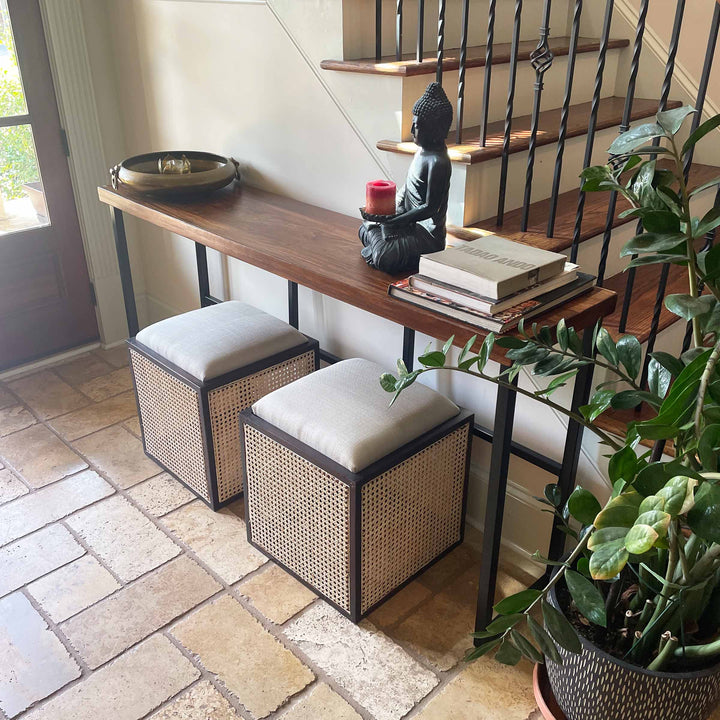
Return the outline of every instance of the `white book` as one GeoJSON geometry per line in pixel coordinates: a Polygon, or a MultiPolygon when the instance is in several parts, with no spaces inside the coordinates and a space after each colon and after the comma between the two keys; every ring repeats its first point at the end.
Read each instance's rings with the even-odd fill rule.
{"type": "Polygon", "coordinates": [[[434,253],[422,255],[419,264],[419,274],[458,287],[494,300],[498,300],[545,281],[562,272],[567,259],[565,255],[536,248],[498,236],[492,235],[434,253]]]}

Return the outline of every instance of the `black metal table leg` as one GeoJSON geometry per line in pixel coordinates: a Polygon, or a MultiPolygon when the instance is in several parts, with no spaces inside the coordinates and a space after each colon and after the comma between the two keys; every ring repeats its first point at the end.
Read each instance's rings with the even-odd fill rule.
{"type": "Polygon", "coordinates": [[[415,348],[415,330],[404,326],[403,335],[403,350],[402,355],[403,361],[409,371],[413,371],[415,348]]]}
{"type": "MultiPolygon", "coordinates": [[[[516,394],[513,389],[498,386],[496,407],[487,499],[484,525],[482,554],[475,628],[479,631],[483,630],[492,619],[497,576],[507,483],[516,400],[516,394]]],[[[512,383],[517,386],[517,376],[512,383]]]]}
{"type": "Polygon", "coordinates": [[[298,329],[299,325],[298,304],[298,286],[296,282],[288,280],[288,322],[293,328],[298,329]]]}
{"type": "Polygon", "coordinates": [[[113,208],[113,228],[123,294],[129,336],[134,337],[139,329],[136,305],[133,287],[132,276],[126,237],[123,214],[121,210],[113,208]]]}
{"type": "MultiPolygon", "coordinates": [[[[558,478],[558,484],[564,504],[574,488],[580,453],[582,448],[583,426],[570,419],[568,426],[561,468],[558,478]]],[[[577,412],[579,407],[588,403],[592,388],[594,365],[587,365],[579,370],[576,376],[571,405],[572,411],[577,412]]],[[[549,559],[557,560],[564,555],[566,536],[560,529],[557,519],[553,526],[548,554],[549,559]]],[[[583,353],[587,356],[592,355],[592,329],[586,329],[583,336],[583,353]]]]}
{"type": "Polygon", "coordinates": [[[216,304],[210,298],[209,276],[207,258],[207,249],[205,245],[195,242],[196,258],[198,281],[200,301],[201,307],[205,307],[209,305],[216,304]]]}

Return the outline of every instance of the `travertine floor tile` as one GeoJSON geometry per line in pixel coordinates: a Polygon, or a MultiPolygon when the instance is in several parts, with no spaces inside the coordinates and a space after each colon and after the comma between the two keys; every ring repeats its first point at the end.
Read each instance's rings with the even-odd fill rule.
{"type": "Polygon", "coordinates": [[[0,385],[0,409],[4,408],[17,403],[16,398],[2,385],[0,385]]]}
{"type": "Polygon", "coordinates": [[[124,582],[129,582],[179,554],[181,549],[173,542],[146,517],[123,497],[116,496],[73,515],[67,521],[68,525],[83,538],[106,565],[124,582]]]}
{"type": "Polygon", "coordinates": [[[110,364],[114,367],[118,368],[129,365],[129,352],[125,343],[121,344],[109,349],[98,349],[92,352],[102,360],[110,364]]]}
{"type": "Polygon", "coordinates": [[[0,506],[0,546],[34,531],[104,497],[111,495],[114,491],[112,487],[96,473],[88,470],[65,479],[0,506]]]}
{"type": "Polygon", "coordinates": [[[423,667],[390,639],[366,621],[356,626],[325,603],[317,603],[286,627],[285,633],[310,659],[326,672],[378,720],[398,720],[406,714],[438,684],[437,677],[423,667]]]}
{"type": "Polygon", "coordinates": [[[78,388],[81,392],[95,402],[99,402],[122,392],[133,389],[132,380],[129,368],[120,368],[106,375],[101,376],[80,384],[78,388]]]}
{"type": "Polygon", "coordinates": [[[160,517],[190,502],[196,498],[192,492],[167,473],[163,473],[137,485],[128,491],[129,496],[146,510],[156,517],[160,517]]]}
{"type": "Polygon", "coordinates": [[[514,668],[503,665],[490,658],[483,658],[469,665],[431,700],[421,713],[417,716],[418,720],[479,720],[525,720],[536,709],[532,687],[532,673],[530,664],[523,660],[520,665],[514,668]]]}
{"type": "Polygon", "coordinates": [[[85,408],[55,418],[50,422],[56,430],[67,439],[72,441],[127,419],[136,414],[136,403],[133,391],[127,391],[98,403],[93,404],[85,408]]]}
{"type": "Polygon", "coordinates": [[[189,650],[197,656],[208,671],[215,674],[251,713],[258,718],[265,717],[282,705],[287,698],[301,690],[314,679],[313,673],[269,633],[233,598],[226,595],[185,618],[172,629],[173,635],[189,650]]]}
{"type": "Polygon", "coordinates": [[[151,716],[151,720],[236,720],[240,717],[218,690],[208,681],[203,681],[194,686],[166,707],[151,716]]]}
{"type": "Polygon", "coordinates": [[[13,405],[0,410],[0,438],[35,424],[36,420],[22,405],[13,405]]]}
{"type": "Polygon", "coordinates": [[[93,353],[88,353],[53,368],[56,373],[64,380],[71,385],[76,386],[95,378],[112,372],[113,367],[106,362],[97,355],[93,353]]]}
{"type": "Polygon", "coordinates": [[[28,491],[27,487],[7,469],[0,469],[0,504],[9,501],[27,493],[28,491]]]}
{"type": "Polygon", "coordinates": [[[248,580],[237,586],[237,590],[244,596],[250,599],[255,607],[268,619],[277,624],[283,624],[318,597],[311,591],[274,563],[267,563],[266,568],[248,580]]]}
{"type": "Polygon", "coordinates": [[[213,595],[222,587],[196,563],[186,556],[181,556],[65,622],[60,628],[89,667],[96,668],[213,595]]]}
{"type": "Polygon", "coordinates": [[[109,479],[122,488],[127,488],[161,472],[161,468],[145,455],[140,441],[126,429],[119,425],[115,425],[79,439],[73,444],[76,449],[86,457],[109,479]]]}
{"type": "Polygon", "coordinates": [[[418,582],[434,592],[438,592],[448,587],[451,582],[464,574],[472,567],[479,568],[479,559],[466,542],[455,549],[432,566],[418,577],[418,582]]]}
{"type": "Polygon", "coordinates": [[[124,427],[134,434],[136,437],[141,438],[142,434],[139,417],[136,416],[127,420],[122,423],[124,427]]]}
{"type": "Polygon", "coordinates": [[[165,636],[156,635],[72,687],[56,696],[29,714],[22,720],[138,720],[199,678],[199,672],[165,636]]]}
{"type": "Polygon", "coordinates": [[[47,419],[76,410],[89,404],[88,399],[65,382],[51,370],[44,370],[8,383],[9,388],[17,395],[42,419],[47,419]]]}
{"type": "Polygon", "coordinates": [[[59,623],[109,595],[121,587],[109,572],[92,555],[85,555],[77,560],[56,570],[29,585],[28,590],[54,622],[59,623]]]}
{"type": "Polygon", "coordinates": [[[280,716],[279,720],[361,720],[361,716],[340,696],[324,683],[319,683],[307,697],[303,699],[284,714],[280,716]]]}
{"type": "Polygon", "coordinates": [[[43,425],[37,424],[0,440],[0,452],[11,466],[33,487],[38,488],[80,471],[87,467],[87,463],[56,436],[43,425]]]}
{"type": "Polygon", "coordinates": [[[162,518],[161,522],[196,553],[198,557],[229,584],[234,583],[266,562],[267,558],[247,543],[245,522],[227,508],[214,512],[199,500],[171,513],[162,518]]]}
{"type": "Polygon", "coordinates": [[[85,551],[62,525],[52,525],[0,549],[0,597],[83,555],[85,551]]]}
{"type": "Polygon", "coordinates": [[[81,675],[81,670],[58,639],[26,598],[19,591],[0,600],[0,707],[11,719],[35,702],[46,697],[81,675]]]}
{"type": "Polygon", "coordinates": [[[382,604],[370,614],[368,619],[376,626],[384,630],[405,617],[431,596],[432,592],[416,580],[409,584],[382,604]]]}

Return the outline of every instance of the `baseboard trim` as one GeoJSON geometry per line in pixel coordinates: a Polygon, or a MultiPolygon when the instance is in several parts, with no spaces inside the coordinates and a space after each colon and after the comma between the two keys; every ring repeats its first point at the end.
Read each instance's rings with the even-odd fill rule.
{"type": "MultiPolygon", "coordinates": [[[[69,360],[93,350],[103,347],[100,342],[95,342],[90,344],[84,345],[34,361],[0,372],[0,380],[8,380],[23,375],[29,374],[45,367],[57,364],[65,360],[69,360]]],[[[112,347],[121,343],[115,343],[107,347],[112,347]]]]}

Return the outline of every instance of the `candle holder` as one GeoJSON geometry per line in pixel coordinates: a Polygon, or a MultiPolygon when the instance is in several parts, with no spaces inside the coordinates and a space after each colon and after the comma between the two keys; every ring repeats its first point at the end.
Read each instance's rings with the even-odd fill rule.
{"type": "Polygon", "coordinates": [[[387,222],[392,219],[398,216],[399,212],[391,215],[383,215],[370,213],[366,212],[365,207],[359,208],[360,214],[363,220],[370,222],[381,223],[387,222]]]}

